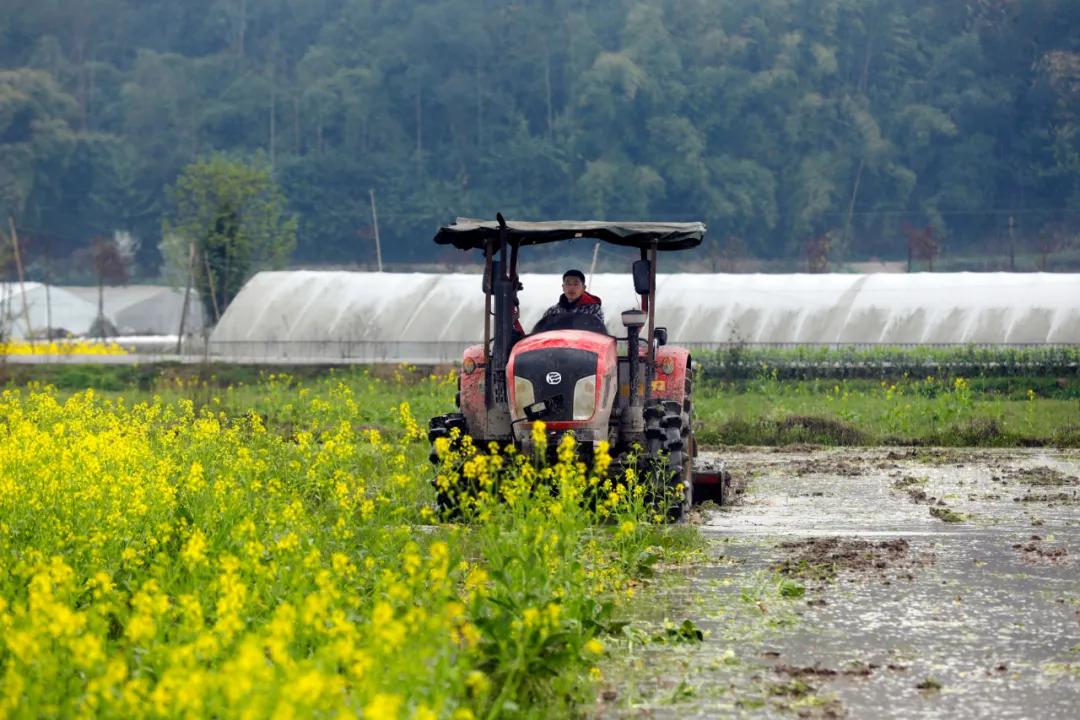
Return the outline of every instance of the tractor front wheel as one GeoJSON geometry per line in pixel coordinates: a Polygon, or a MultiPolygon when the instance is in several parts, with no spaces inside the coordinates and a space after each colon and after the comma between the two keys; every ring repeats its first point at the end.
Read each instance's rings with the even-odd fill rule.
{"type": "MultiPolygon", "coordinates": [[[[428,439],[432,447],[428,458],[435,468],[439,467],[442,461],[436,450],[435,444],[438,439],[446,437],[449,441],[449,448],[451,452],[458,451],[467,432],[467,426],[464,415],[460,413],[451,413],[431,418],[429,422],[428,439]],[[454,429],[459,431],[453,434],[454,429]]],[[[440,517],[449,519],[458,516],[460,512],[460,489],[454,488],[444,489],[440,488],[436,477],[433,481],[436,492],[436,508],[440,517]]]]}

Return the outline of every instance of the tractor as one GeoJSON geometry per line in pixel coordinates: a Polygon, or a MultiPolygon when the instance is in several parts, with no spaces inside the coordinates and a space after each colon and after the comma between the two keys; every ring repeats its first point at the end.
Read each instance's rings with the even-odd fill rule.
{"type": "MultiPolygon", "coordinates": [[[[484,253],[484,343],[468,347],[463,354],[457,399],[458,412],[433,417],[429,423],[429,440],[452,436],[454,428],[483,448],[493,441],[502,447],[511,444],[523,452],[532,452],[533,423],[543,421],[550,449],[556,447],[563,434],[572,432],[585,461],[597,443],[608,441],[615,466],[634,461],[652,477],[659,495],[676,493],[666,510],[672,521],[682,519],[692,503],[710,499],[722,504],[730,490],[730,476],[722,469],[694,472],[694,459],[697,453],[693,424],[693,362],[688,349],[668,344],[666,328],[656,327],[656,277],[658,253],[694,248],[702,242],[706,229],[703,223],[556,221],[537,222],[507,221],[499,213],[495,222],[461,218],[437,231],[434,243],[484,253]],[[640,258],[632,263],[631,276],[639,304],[620,313],[626,337],[612,337],[596,316],[564,314],[515,342],[513,312],[517,302],[519,252],[523,247],[578,239],[590,239],[640,250],[640,258]]],[[[454,511],[455,498],[439,493],[440,510],[454,511]]],[[[432,463],[439,461],[433,448],[432,463]]]]}

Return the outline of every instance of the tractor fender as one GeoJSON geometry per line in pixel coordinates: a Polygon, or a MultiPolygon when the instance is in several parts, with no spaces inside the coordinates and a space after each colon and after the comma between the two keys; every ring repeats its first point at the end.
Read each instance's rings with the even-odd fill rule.
{"type": "Polygon", "coordinates": [[[656,370],[651,388],[652,397],[665,400],[670,400],[684,403],[688,389],[687,384],[688,372],[691,366],[692,360],[689,350],[682,347],[665,345],[656,349],[656,370]],[[664,372],[665,368],[669,368],[671,372],[664,372]]]}
{"type": "Polygon", "coordinates": [[[465,418],[469,435],[481,433],[486,426],[485,377],[483,344],[468,346],[464,352],[460,380],[460,409],[465,418]]]}

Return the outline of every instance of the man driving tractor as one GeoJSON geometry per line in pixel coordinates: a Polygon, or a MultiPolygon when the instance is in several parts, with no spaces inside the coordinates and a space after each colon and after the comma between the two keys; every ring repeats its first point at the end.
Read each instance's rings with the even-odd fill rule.
{"type": "Polygon", "coordinates": [[[577,269],[569,269],[562,276],[562,288],[563,292],[556,304],[548,308],[534,327],[533,332],[539,332],[552,326],[562,319],[558,316],[570,315],[589,316],[597,319],[601,326],[604,322],[604,318],[600,298],[591,294],[586,290],[584,273],[577,269]]]}
{"type": "MultiPolygon", "coordinates": [[[[434,242],[467,251],[482,250],[485,257],[483,342],[464,349],[456,411],[430,418],[428,438],[433,444],[431,462],[453,474],[460,455],[439,452],[471,438],[475,448],[511,445],[527,455],[540,450],[534,434],[543,431],[548,451],[559,446],[563,435],[571,432],[581,457],[587,462],[600,443],[607,443],[616,472],[633,466],[649,484],[649,502],[672,519],[683,518],[694,497],[722,502],[730,488],[730,473],[694,470],[693,401],[693,362],[689,349],[668,344],[666,328],[655,326],[658,254],[700,246],[706,229],[703,223],[602,222],[592,221],[508,221],[499,213],[494,221],[461,218],[439,230],[434,242]],[[630,272],[636,303],[620,315],[622,329],[613,332],[604,325],[600,299],[586,291],[584,272],[571,269],[563,273],[563,293],[525,338],[515,326],[519,251],[530,246],[581,239],[599,240],[640,251],[630,272]]],[[[466,514],[471,490],[439,483],[436,477],[437,507],[448,516],[466,514]]]]}

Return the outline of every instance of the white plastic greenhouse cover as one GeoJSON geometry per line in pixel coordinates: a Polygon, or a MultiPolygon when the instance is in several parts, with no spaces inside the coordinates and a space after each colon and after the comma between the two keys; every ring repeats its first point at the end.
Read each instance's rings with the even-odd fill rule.
{"type": "MultiPolygon", "coordinates": [[[[146,285],[130,285],[126,286],[105,286],[104,291],[104,312],[120,333],[126,335],[174,335],[178,332],[183,308],[184,290],[166,286],[146,285]]],[[[189,311],[185,321],[185,333],[194,333],[202,330],[202,307],[196,294],[192,293],[189,303],[189,311]]],[[[97,286],[66,286],[62,288],[93,304],[96,309],[98,290],[97,286]]]]}
{"type": "MultiPolygon", "coordinates": [[[[26,338],[26,325],[23,307],[23,288],[25,288],[26,312],[36,335],[43,337],[51,311],[51,325],[54,330],[65,330],[77,336],[88,334],[97,316],[98,288],[94,286],[50,286],[47,299],[45,284],[27,281],[23,286],[18,283],[0,283],[0,335],[9,332],[14,339],[26,338]]],[[[104,291],[104,315],[121,335],[175,335],[178,331],[183,302],[183,291],[165,286],[134,285],[130,286],[105,286],[104,291]]],[[[199,332],[202,327],[202,308],[194,294],[189,305],[189,314],[185,321],[187,333],[199,332]]]]}
{"type": "Polygon", "coordinates": [[[25,314],[29,316],[31,326],[36,334],[44,333],[51,313],[51,328],[66,330],[76,335],[87,334],[97,316],[96,303],[91,303],[70,292],[54,286],[50,288],[46,299],[46,285],[34,282],[27,282],[21,285],[17,283],[0,283],[0,330],[14,338],[21,339],[27,337],[24,309],[25,296],[25,314]]]}
{"type": "MultiPolygon", "coordinates": [[[[657,276],[657,326],[667,326],[671,343],[713,347],[731,343],[883,344],[1080,344],[1080,274],[921,273],[854,275],[673,274],[657,276]]],[[[462,347],[483,338],[483,297],[479,275],[327,272],[260,272],[246,285],[226,311],[211,338],[212,352],[229,355],[385,359],[435,362],[459,358],[462,347]]],[[[597,274],[588,289],[602,298],[609,332],[623,334],[618,313],[636,304],[629,274],[597,274]]],[[[562,281],[559,275],[522,275],[521,320],[527,331],[559,296],[562,281]]]]}

